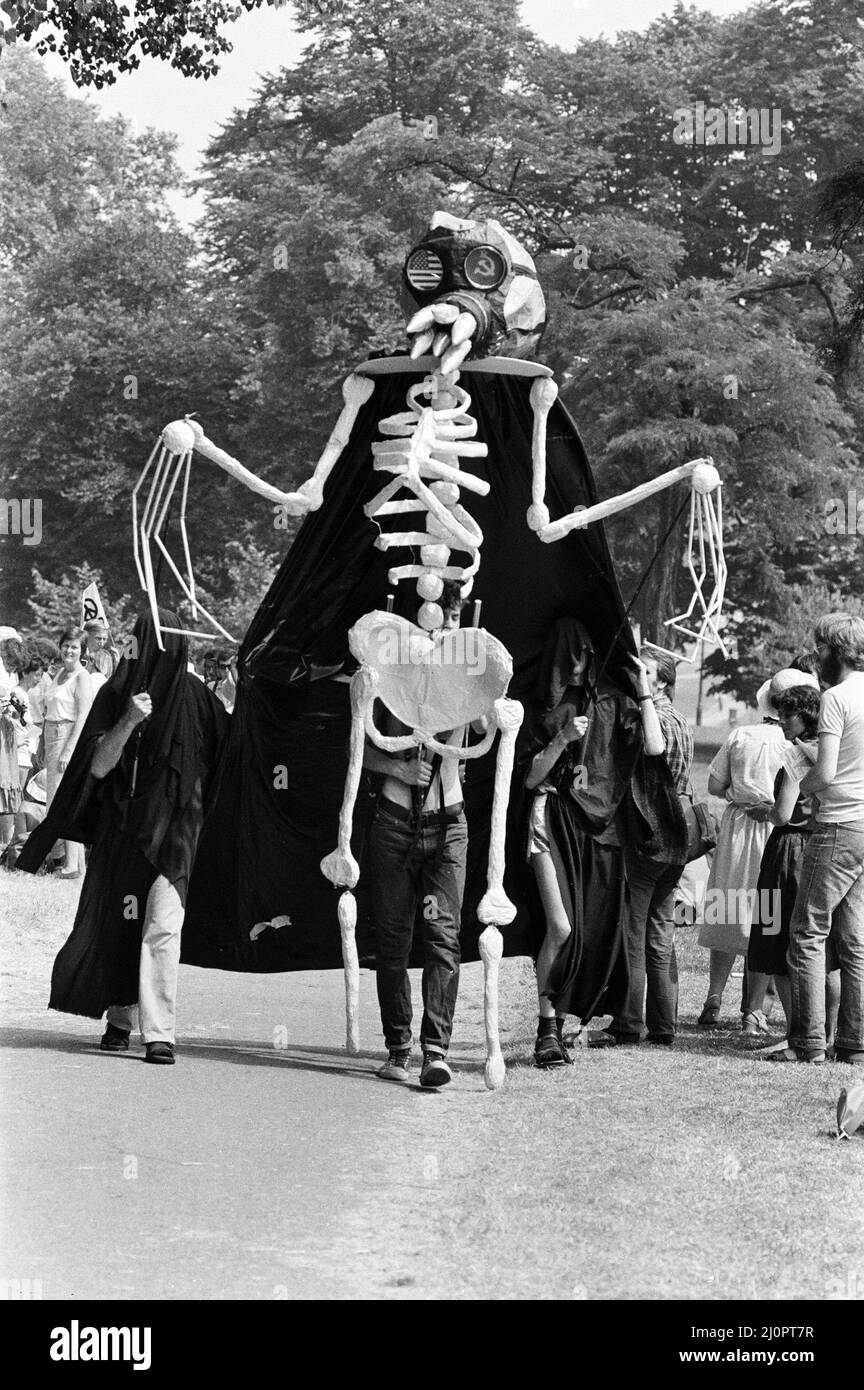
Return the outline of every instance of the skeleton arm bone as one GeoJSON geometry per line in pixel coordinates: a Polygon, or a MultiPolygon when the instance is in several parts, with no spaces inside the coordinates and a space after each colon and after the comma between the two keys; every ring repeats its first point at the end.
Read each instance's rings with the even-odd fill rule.
{"type": "Polygon", "coordinates": [[[297,491],[287,493],[262,480],[206,438],[200,425],[194,420],[188,421],[195,434],[195,449],[249,488],[282,507],[293,515],[301,515],[320,506],[323,499],[323,487],[349,440],[351,431],[362,407],[372,394],[375,382],[353,372],[343,383],[342,391],[345,404],[311,477],[297,491]]]}
{"type": "Polygon", "coordinates": [[[549,523],[549,513],[545,501],[546,473],[546,431],[548,415],[558,395],[558,388],[554,381],[548,378],[538,378],[531,387],[530,400],[533,416],[532,449],[532,503],[527,514],[528,527],[536,532],[549,523]]]}
{"type": "Polygon", "coordinates": [[[559,540],[575,529],[583,529],[592,523],[636,505],[654,494],[689,478],[700,464],[713,465],[711,459],[697,459],[650,480],[619,496],[573,512],[566,516],[542,526],[538,533],[541,540],[547,543],[559,540]]]}

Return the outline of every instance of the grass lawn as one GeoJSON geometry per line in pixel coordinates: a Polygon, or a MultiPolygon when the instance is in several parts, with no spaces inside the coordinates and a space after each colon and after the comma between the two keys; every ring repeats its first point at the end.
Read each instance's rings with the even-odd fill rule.
{"type": "MultiPolygon", "coordinates": [[[[736,1029],[741,979],[730,981],[723,1029],[701,1030],[694,1023],[704,998],[706,954],[696,943],[694,927],[677,932],[681,992],[681,1033],[672,1051],[643,1044],[636,1049],[577,1050],[573,1067],[541,1073],[531,1063],[536,1005],[532,967],[525,960],[506,960],[502,968],[502,1025],[509,1076],[502,1092],[486,1093],[481,1084],[482,992],[479,966],[463,971],[454,1044],[455,1084],[439,1095],[394,1096],[393,1106],[405,1105],[416,1163],[409,1163],[380,1216],[397,1273],[371,1295],[389,1298],[650,1299],[864,1299],[864,1134],[842,1143],[832,1137],[839,1089],[861,1075],[848,1066],[773,1066],[762,1060],[736,1029]]],[[[43,1029],[50,964],[71,923],[78,884],[3,874],[3,1022],[43,1029]]],[[[374,1048],[372,1023],[364,1034],[374,1048]]]]}
{"type": "Polygon", "coordinates": [[[723,1028],[703,1030],[695,1022],[704,998],[706,952],[696,944],[696,928],[677,931],[681,997],[681,1032],[672,1051],[643,1043],[637,1048],[576,1051],[574,1067],[542,1073],[530,1064],[535,1009],[533,975],[527,962],[509,964],[506,1009],[526,1022],[509,1044],[507,1087],[478,1108],[484,1117],[457,1146],[466,1159],[454,1211],[446,1219],[455,1254],[452,1276],[468,1295],[479,1295],[472,1249],[494,1250],[494,1260],[483,1274],[487,1287],[509,1297],[599,1299],[864,1299],[864,1134],[847,1141],[834,1140],[836,1098],[861,1072],[848,1066],[776,1066],[763,1061],[736,1029],[741,979],[730,981],[723,1028]]]}

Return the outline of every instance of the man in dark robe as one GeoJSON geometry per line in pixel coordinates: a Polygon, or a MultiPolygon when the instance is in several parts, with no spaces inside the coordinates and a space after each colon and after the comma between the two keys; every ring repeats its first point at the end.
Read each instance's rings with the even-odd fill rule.
{"type": "Polygon", "coordinates": [[[584,623],[567,616],[553,626],[539,677],[536,701],[528,728],[528,753],[533,755],[525,783],[536,795],[529,819],[528,858],[533,867],[546,919],[547,935],[538,958],[539,1025],[535,1057],[539,1066],[559,1065],[568,1059],[562,1040],[563,1018],[573,1014],[585,1023],[600,1011],[608,992],[627,991],[627,962],[622,940],[627,906],[627,882],[623,846],[634,838],[645,841],[651,832],[637,808],[631,789],[642,759],[643,743],[659,736],[644,670],[635,658],[631,666],[634,695],[625,694],[597,669],[593,643],[584,623]]]}
{"type": "MultiPolygon", "coordinates": [[[[136,1005],[140,1006],[140,1025],[148,1062],[174,1062],[174,1009],[186,897],[196,850],[229,721],[224,708],[203,683],[187,672],[188,644],[185,638],[167,630],[160,652],[150,612],[138,617],[129,651],[109,681],[99,691],[45,821],[29,838],[17,867],[36,873],[56,838],[71,838],[92,847],[72,932],[54,963],[49,1008],[100,1019],[108,1009],[108,1024],[101,1046],[106,1051],[128,1050],[136,1005]]],[[[160,609],[162,630],[180,627],[176,615],[160,609]]]]}

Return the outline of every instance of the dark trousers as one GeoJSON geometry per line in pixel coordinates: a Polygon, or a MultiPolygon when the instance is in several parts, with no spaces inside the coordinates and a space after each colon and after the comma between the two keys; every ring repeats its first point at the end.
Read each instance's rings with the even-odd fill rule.
{"type": "Polygon", "coordinates": [[[414,821],[400,820],[379,805],[370,831],[370,869],[372,902],[376,933],[377,990],[386,1047],[391,1051],[408,1051],[412,1041],[412,1003],[408,966],[418,901],[421,896],[425,956],[422,980],[424,1010],[420,1035],[422,1048],[443,1053],[448,1051],[459,981],[461,905],[465,882],[467,830],[464,814],[448,819],[444,830],[432,820],[418,831],[414,821]]]}
{"type": "Polygon", "coordinates": [[[674,1035],[677,1027],[678,995],[678,976],[674,940],[674,914],[675,890],[684,870],[684,864],[671,865],[645,858],[632,851],[627,854],[627,867],[630,890],[630,907],[625,932],[625,939],[630,979],[628,992],[612,1026],[616,1031],[640,1033],[644,1022],[651,1035],[674,1035]]]}

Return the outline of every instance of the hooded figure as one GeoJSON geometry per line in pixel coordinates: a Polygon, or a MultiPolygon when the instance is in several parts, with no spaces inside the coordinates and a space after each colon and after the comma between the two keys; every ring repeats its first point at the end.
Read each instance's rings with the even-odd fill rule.
{"type": "Polygon", "coordinates": [[[586,1022],[599,1011],[608,988],[613,985],[615,996],[626,987],[626,961],[622,947],[627,895],[622,839],[634,835],[643,841],[650,832],[635,807],[630,784],[642,753],[643,740],[638,702],[597,674],[594,647],[585,626],[574,617],[564,617],[554,625],[541,666],[529,752],[535,756],[529,784],[537,790],[531,816],[528,853],[544,900],[553,885],[543,883],[536,856],[551,855],[557,888],[571,930],[545,972],[538,960],[538,986],[560,1016],[572,1014],[586,1022]],[[588,721],[584,736],[572,739],[538,783],[535,760],[574,719],[588,721]]]}
{"type": "MultiPolygon", "coordinates": [[[[92,846],[73,929],[54,964],[49,1008],[99,1019],[110,1006],[133,1005],[138,1001],[142,931],[148,929],[145,905],[158,878],[178,901],[181,921],[197,845],[229,721],[223,706],[201,682],[187,673],[188,643],[184,637],[165,633],[165,651],[158,649],[152,617],[147,611],[136,622],[131,650],[136,656],[122,658],[114,675],[99,691],[45,821],[30,835],[17,867],[36,873],[57,838],[70,838],[92,846]],[[90,770],[99,742],[127,717],[133,697],[149,694],[153,710],[127,737],[114,767],[100,778],[90,770]]],[[[159,609],[162,627],[179,627],[175,614],[159,609]]]]}

